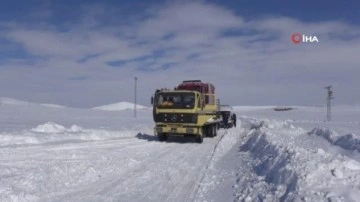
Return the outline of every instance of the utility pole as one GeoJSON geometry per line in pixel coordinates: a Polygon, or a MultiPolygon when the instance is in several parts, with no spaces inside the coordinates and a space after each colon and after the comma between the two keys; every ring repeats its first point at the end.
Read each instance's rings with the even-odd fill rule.
{"type": "Polygon", "coordinates": [[[135,89],[134,102],[134,115],[135,119],[137,116],[136,111],[137,113],[137,108],[136,110],[137,104],[137,79],[139,78],[135,77],[134,76],[135,83],[135,87],[134,91],[135,89]]]}
{"type": "Polygon", "coordinates": [[[324,88],[327,89],[327,121],[331,121],[331,100],[334,99],[333,94],[332,87],[331,85],[324,88]]]}

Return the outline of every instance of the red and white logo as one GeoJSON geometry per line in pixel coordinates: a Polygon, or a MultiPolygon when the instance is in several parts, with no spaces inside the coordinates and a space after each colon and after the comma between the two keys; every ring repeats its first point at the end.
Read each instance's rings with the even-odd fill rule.
{"type": "Polygon", "coordinates": [[[317,37],[318,36],[310,36],[303,34],[298,33],[294,33],[291,35],[291,39],[294,44],[307,43],[314,43],[314,42],[318,43],[319,41],[317,37]]]}

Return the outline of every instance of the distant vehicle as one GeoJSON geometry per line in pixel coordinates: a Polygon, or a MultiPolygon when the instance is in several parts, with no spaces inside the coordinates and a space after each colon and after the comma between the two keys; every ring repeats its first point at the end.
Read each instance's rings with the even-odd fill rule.
{"type": "Polygon", "coordinates": [[[155,94],[152,98],[153,112],[153,118],[156,124],[154,130],[160,141],[164,141],[171,135],[194,136],[199,143],[202,143],[205,136],[212,137],[216,136],[221,120],[217,110],[218,110],[215,93],[215,87],[210,83],[206,83],[199,80],[190,80],[188,81],[184,81],[173,90],[165,89],[160,89],[156,90],[155,94]]]}
{"type": "Polygon", "coordinates": [[[233,112],[233,110],[231,106],[229,105],[220,105],[220,112],[219,110],[221,117],[220,128],[232,128],[234,126],[234,122],[232,118],[233,112]]]}

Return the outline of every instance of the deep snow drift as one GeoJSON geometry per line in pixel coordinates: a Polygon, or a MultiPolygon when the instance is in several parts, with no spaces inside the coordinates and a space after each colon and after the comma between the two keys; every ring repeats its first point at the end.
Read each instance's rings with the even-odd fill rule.
{"type": "Polygon", "coordinates": [[[333,111],[334,121],[330,123],[324,122],[325,108],[296,106],[290,111],[274,111],[272,107],[233,107],[238,117],[238,127],[225,130],[221,129],[218,136],[213,138],[205,138],[203,144],[199,144],[190,138],[172,137],[166,142],[159,142],[153,134],[152,110],[139,110],[137,118],[133,118],[133,110],[109,111],[52,107],[48,105],[31,104],[10,99],[9,104],[3,101],[0,110],[0,201],[294,201],[358,201],[360,197],[360,157],[359,153],[360,137],[360,109],[352,107],[335,107],[333,111]]]}

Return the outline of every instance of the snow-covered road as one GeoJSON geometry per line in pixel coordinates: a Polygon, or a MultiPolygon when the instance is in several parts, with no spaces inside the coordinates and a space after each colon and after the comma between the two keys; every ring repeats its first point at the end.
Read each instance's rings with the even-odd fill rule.
{"type": "MultiPolygon", "coordinates": [[[[49,201],[172,201],[185,201],[194,200],[204,175],[212,160],[227,152],[220,151],[221,146],[229,147],[229,144],[224,145],[224,139],[225,131],[221,131],[217,137],[211,139],[207,138],[203,144],[195,143],[192,139],[172,138],[166,143],[161,143],[152,135],[140,133],[133,137],[115,138],[99,141],[88,141],[51,143],[2,148],[0,154],[1,164],[0,169],[1,185],[1,200],[20,201],[42,200],[49,201]]],[[[239,135],[240,130],[233,129],[226,132],[234,134],[239,135]]]]}
{"type": "Polygon", "coordinates": [[[110,112],[62,108],[55,109],[42,106],[15,106],[10,105],[1,107],[0,156],[0,201],[294,201],[360,201],[360,144],[358,115],[353,116],[353,120],[344,119],[328,124],[317,120],[318,111],[308,108],[290,112],[275,112],[265,108],[238,110],[238,127],[225,130],[221,129],[218,136],[213,138],[205,138],[203,144],[199,144],[190,138],[172,137],[166,142],[159,142],[152,132],[151,110],[141,110],[137,119],[131,117],[132,111],[110,112]]]}

